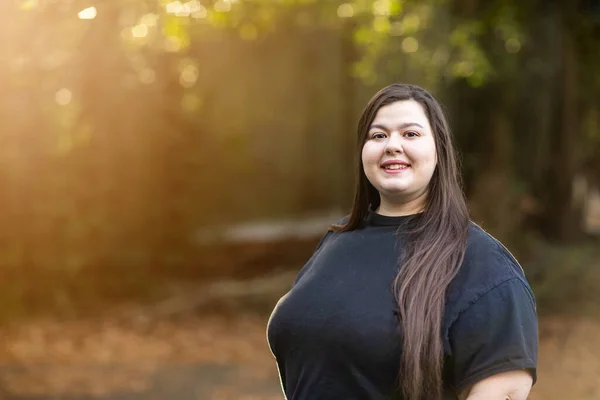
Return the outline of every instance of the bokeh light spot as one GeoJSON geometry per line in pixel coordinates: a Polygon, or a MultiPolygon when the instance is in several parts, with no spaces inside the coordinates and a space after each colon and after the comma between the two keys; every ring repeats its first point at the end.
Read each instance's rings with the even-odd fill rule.
{"type": "Polygon", "coordinates": [[[377,17],[373,19],[373,29],[375,32],[382,33],[388,33],[390,28],[390,23],[389,18],[385,17],[377,17]]]}
{"type": "Polygon", "coordinates": [[[62,106],[66,106],[67,105],[71,102],[72,98],[72,93],[69,89],[63,88],[59,90],[58,90],[55,95],[55,99],[56,103],[62,106]]]}
{"type": "Polygon", "coordinates": [[[231,2],[226,0],[218,0],[213,6],[215,11],[218,12],[227,12],[231,11],[231,2]]]}
{"type": "Polygon", "coordinates": [[[175,15],[179,17],[189,17],[191,14],[191,8],[189,3],[186,3],[182,4],[181,10],[177,13],[175,15]]]}
{"type": "Polygon", "coordinates": [[[347,3],[345,3],[340,5],[337,9],[337,13],[338,17],[343,18],[350,18],[354,16],[355,12],[353,4],[347,3]]]}
{"type": "Polygon", "coordinates": [[[391,13],[391,4],[390,0],[378,0],[373,2],[372,9],[373,14],[377,16],[389,16],[391,13]]]}
{"type": "Polygon", "coordinates": [[[417,39],[413,37],[406,37],[402,42],[401,46],[403,51],[407,53],[413,53],[419,50],[419,43],[417,39]]]}
{"type": "Polygon", "coordinates": [[[141,24],[135,26],[131,28],[131,33],[133,37],[140,38],[146,37],[148,34],[148,26],[145,24],[141,24]]]}
{"type": "Polygon", "coordinates": [[[89,20],[94,19],[97,15],[97,9],[94,7],[88,7],[88,8],[81,10],[78,14],[79,19],[85,20],[89,20]]]}
{"type": "Polygon", "coordinates": [[[167,13],[175,15],[181,13],[184,9],[183,4],[179,1],[175,1],[170,3],[166,4],[165,8],[167,13]]]}
{"type": "Polygon", "coordinates": [[[514,54],[519,52],[521,48],[521,44],[518,39],[514,38],[510,38],[505,41],[505,48],[508,53],[510,53],[514,54]]]}
{"type": "Polygon", "coordinates": [[[189,88],[193,86],[196,82],[198,78],[199,74],[198,68],[195,65],[189,64],[182,69],[180,76],[180,84],[185,88],[189,88]]]}
{"type": "Polygon", "coordinates": [[[193,0],[188,3],[192,19],[193,18],[200,19],[200,18],[204,18],[206,17],[208,13],[206,8],[197,0],[193,0]]]}

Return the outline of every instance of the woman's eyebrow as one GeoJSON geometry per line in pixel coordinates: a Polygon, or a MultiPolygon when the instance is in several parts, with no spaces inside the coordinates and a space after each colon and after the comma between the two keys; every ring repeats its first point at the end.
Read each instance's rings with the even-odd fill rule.
{"type": "MultiPolygon", "coordinates": [[[[414,122],[408,122],[406,123],[401,124],[396,127],[400,130],[405,129],[409,127],[415,126],[424,129],[424,128],[421,124],[414,122]]],[[[369,129],[372,129],[377,128],[387,131],[391,130],[388,127],[380,124],[372,124],[369,129]]]]}

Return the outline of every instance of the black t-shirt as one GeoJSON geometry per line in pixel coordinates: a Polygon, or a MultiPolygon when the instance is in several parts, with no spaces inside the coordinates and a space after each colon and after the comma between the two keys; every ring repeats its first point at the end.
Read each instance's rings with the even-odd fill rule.
{"type": "MultiPolygon", "coordinates": [[[[372,212],[359,229],[345,233],[328,232],[322,239],[313,255],[299,273],[290,291],[280,299],[272,314],[267,327],[268,342],[277,362],[283,390],[288,400],[385,400],[402,398],[397,389],[401,348],[397,308],[391,286],[398,270],[398,261],[402,245],[402,235],[396,235],[398,228],[408,217],[387,217],[372,212]]],[[[536,380],[537,348],[537,321],[534,296],[519,264],[501,244],[475,224],[469,226],[468,245],[464,261],[457,275],[448,287],[443,325],[444,379],[448,398],[456,398],[455,394],[482,379],[498,373],[518,369],[529,369],[536,380]]]]}

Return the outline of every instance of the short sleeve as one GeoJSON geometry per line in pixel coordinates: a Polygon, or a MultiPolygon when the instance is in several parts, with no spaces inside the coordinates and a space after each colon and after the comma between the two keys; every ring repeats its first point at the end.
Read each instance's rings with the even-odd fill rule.
{"type": "Polygon", "coordinates": [[[450,327],[448,332],[451,355],[446,361],[446,366],[453,388],[459,392],[483,379],[496,374],[512,370],[525,369],[530,370],[535,384],[538,349],[538,330],[535,300],[528,286],[518,278],[512,278],[498,285],[483,295],[461,313],[450,327]]]}

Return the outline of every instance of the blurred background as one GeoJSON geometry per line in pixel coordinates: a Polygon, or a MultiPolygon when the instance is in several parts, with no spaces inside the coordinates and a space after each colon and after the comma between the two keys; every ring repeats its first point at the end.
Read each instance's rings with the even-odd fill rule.
{"type": "Polygon", "coordinates": [[[395,81],[423,85],[445,104],[461,153],[465,184],[473,219],[506,244],[522,263],[537,296],[540,324],[539,380],[531,399],[600,399],[600,0],[591,0],[79,0],[1,0],[0,11],[0,400],[282,399],[279,378],[265,338],[266,319],[328,227],[349,211],[353,192],[353,164],[356,122],[365,103],[379,88],[395,81]]]}

